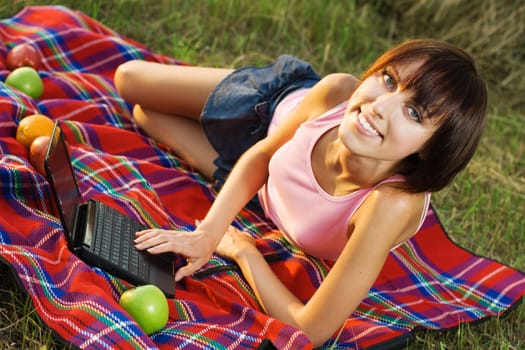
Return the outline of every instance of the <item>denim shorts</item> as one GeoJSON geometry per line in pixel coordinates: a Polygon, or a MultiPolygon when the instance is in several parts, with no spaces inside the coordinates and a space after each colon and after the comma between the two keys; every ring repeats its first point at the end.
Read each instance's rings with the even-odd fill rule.
{"type": "Polygon", "coordinates": [[[246,67],[235,70],[216,86],[206,101],[200,120],[203,128],[211,144],[217,152],[218,156],[214,163],[218,167],[214,174],[217,191],[221,188],[236,161],[245,151],[257,142],[265,137],[274,111],[279,102],[289,93],[297,89],[313,87],[321,78],[309,64],[290,55],[283,55],[270,65],[262,67],[246,67]]]}

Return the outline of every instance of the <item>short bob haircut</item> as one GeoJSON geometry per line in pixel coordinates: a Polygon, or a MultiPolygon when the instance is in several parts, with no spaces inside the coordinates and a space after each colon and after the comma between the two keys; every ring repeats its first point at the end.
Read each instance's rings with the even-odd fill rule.
{"type": "Polygon", "coordinates": [[[445,42],[431,39],[414,39],[403,43],[386,52],[376,60],[363,76],[363,80],[369,76],[388,67],[418,61],[424,62],[407,81],[400,82],[405,90],[412,91],[414,103],[424,110],[425,117],[437,120],[438,128],[419,153],[411,155],[401,161],[396,169],[397,173],[405,176],[406,181],[403,185],[405,190],[412,192],[438,191],[450,183],[457,173],[464,169],[473,156],[480,140],[485,124],[487,105],[487,88],[476,68],[473,58],[463,50],[445,42]]]}

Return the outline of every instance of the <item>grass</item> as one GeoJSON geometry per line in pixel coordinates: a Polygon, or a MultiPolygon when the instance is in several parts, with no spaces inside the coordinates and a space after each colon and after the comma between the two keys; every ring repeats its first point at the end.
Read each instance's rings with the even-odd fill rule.
{"type": "MultiPolygon", "coordinates": [[[[465,47],[477,58],[490,90],[490,117],[479,150],[470,165],[449,187],[433,196],[433,202],[450,236],[462,246],[475,253],[495,259],[525,271],[525,216],[523,211],[525,196],[525,145],[524,110],[525,77],[522,72],[524,60],[525,3],[508,0],[487,0],[427,1],[421,0],[327,1],[291,0],[287,1],[209,0],[192,1],[174,0],[142,1],[133,0],[51,1],[27,1],[7,0],[0,5],[0,18],[9,17],[26,5],[56,3],[81,10],[124,35],[146,44],[153,50],[194,64],[227,67],[266,63],[282,53],[293,54],[311,62],[321,74],[337,71],[351,72],[358,75],[385,49],[405,38],[423,36],[444,39],[465,47]]],[[[410,349],[525,349],[525,339],[522,330],[525,319],[525,306],[521,305],[504,318],[490,320],[479,325],[469,325],[447,332],[419,332],[410,349]]],[[[0,270],[0,348],[61,348],[60,344],[53,341],[47,328],[40,326],[27,297],[19,292],[7,268],[0,270]]]]}
{"type": "Polygon", "coordinates": [[[42,325],[30,300],[25,293],[21,293],[17,286],[13,276],[8,267],[3,262],[0,266],[0,298],[0,349],[4,350],[9,349],[33,349],[37,350],[58,349],[62,349],[67,348],[62,344],[57,343],[53,338],[50,329],[42,325]]]}

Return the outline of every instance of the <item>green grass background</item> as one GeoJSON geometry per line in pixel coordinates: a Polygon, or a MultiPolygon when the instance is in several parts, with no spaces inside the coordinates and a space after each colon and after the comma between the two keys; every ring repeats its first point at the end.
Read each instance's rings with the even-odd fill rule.
{"type": "MultiPolygon", "coordinates": [[[[524,148],[525,75],[522,70],[525,63],[525,2],[509,0],[343,0],[339,1],[321,0],[258,1],[242,0],[146,0],[38,1],[4,0],[0,5],[0,18],[10,17],[26,5],[61,4],[84,12],[124,35],[147,45],[154,51],[178,58],[193,64],[227,67],[267,63],[282,53],[293,54],[310,62],[322,74],[338,71],[350,72],[359,75],[381,52],[404,39],[415,37],[431,37],[450,41],[470,51],[476,58],[490,91],[490,112],[488,124],[479,149],[470,165],[449,187],[433,196],[433,202],[446,229],[455,241],[472,252],[495,259],[525,271],[525,165],[524,148]]],[[[478,325],[468,325],[446,332],[418,332],[416,340],[408,349],[525,349],[524,325],[525,307],[520,305],[506,317],[487,321],[478,325]]],[[[53,340],[48,329],[41,324],[25,294],[19,291],[6,267],[0,267],[0,349],[31,349],[64,348],[53,340]]]]}

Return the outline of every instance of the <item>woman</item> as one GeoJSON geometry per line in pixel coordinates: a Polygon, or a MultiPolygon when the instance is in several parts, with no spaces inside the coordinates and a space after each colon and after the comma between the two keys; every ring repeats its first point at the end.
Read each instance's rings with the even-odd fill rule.
{"type": "Polygon", "coordinates": [[[331,74],[321,79],[308,64],[290,56],[282,56],[272,65],[260,68],[249,67],[237,70],[175,66],[139,61],[126,62],[116,71],[115,82],[122,97],[135,104],[133,115],[138,124],[152,137],[165,144],[209,179],[216,179],[220,191],[208,213],[191,233],[154,229],[137,232],[136,247],[154,254],[172,251],[186,256],[188,263],[177,272],[176,280],[192,274],[206,262],[214,251],[236,262],[268,314],[302,330],[315,345],[320,345],[332,335],[364,298],[378,275],[390,251],[413,236],[421,226],[429,205],[430,193],[444,188],[470,160],[480,139],[486,114],[487,91],[471,57],[461,49],[441,41],[420,39],[406,42],[386,52],[367,70],[360,81],[348,74],[331,74]],[[230,226],[236,215],[256,195],[265,213],[280,229],[289,241],[313,256],[335,261],[333,268],[308,302],[303,304],[279,280],[265,261],[250,236],[230,226]]]}

